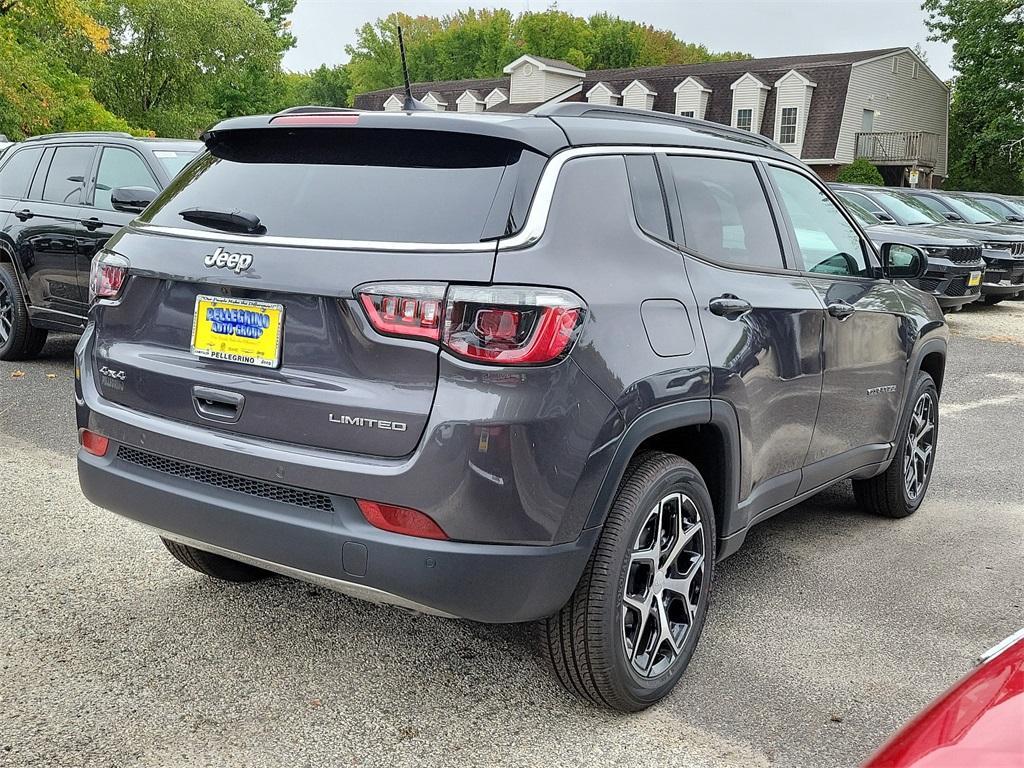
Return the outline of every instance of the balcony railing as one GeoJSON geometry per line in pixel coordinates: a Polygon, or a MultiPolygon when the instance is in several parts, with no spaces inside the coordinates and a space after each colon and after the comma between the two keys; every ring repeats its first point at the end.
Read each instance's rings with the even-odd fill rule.
{"type": "Polygon", "coordinates": [[[877,165],[915,165],[931,167],[936,164],[940,143],[938,134],[927,132],[896,131],[898,132],[862,132],[856,134],[856,158],[865,158],[877,165]]]}

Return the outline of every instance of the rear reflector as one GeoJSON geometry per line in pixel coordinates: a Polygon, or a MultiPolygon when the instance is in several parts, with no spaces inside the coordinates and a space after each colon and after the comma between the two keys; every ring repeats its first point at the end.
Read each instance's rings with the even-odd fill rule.
{"type": "Polygon", "coordinates": [[[424,538],[445,540],[449,537],[444,532],[430,517],[423,513],[413,509],[360,499],[357,499],[357,503],[365,519],[372,525],[380,529],[396,533],[424,538]]]}
{"type": "Polygon", "coordinates": [[[108,438],[99,434],[86,429],[80,429],[79,434],[81,446],[88,453],[97,456],[104,456],[108,450],[109,440],[108,438]]]}
{"type": "Polygon", "coordinates": [[[304,114],[282,115],[271,118],[270,123],[276,125],[323,127],[342,126],[350,126],[357,125],[359,114],[335,114],[331,113],[315,114],[304,114]]]}

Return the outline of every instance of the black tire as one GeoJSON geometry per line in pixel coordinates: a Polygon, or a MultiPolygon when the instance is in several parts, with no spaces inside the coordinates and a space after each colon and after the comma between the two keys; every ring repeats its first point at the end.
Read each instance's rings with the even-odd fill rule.
{"type": "Polygon", "coordinates": [[[872,478],[852,481],[853,489],[858,504],[864,511],[891,518],[902,518],[914,513],[924,500],[931,478],[938,441],[938,393],[932,377],[921,370],[916,376],[907,402],[908,412],[901,429],[896,454],[886,471],[872,478]],[[930,437],[928,458],[925,462],[924,478],[912,495],[906,481],[908,444],[915,428],[915,409],[922,398],[930,398],[932,428],[928,433],[930,437]]]}
{"type": "Polygon", "coordinates": [[[703,479],[692,464],[670,453],[648,452],[635,457],[626,472],[598,542],[579,583],[568,603],[556,614],[538,624],[542,652],[562,685],[583,701],[627,712],[640,711],[664,698],[678,682],[693,654],[706,618],[714,572],[716,536],[713,506],[703,479]],[[633,595],[635,587],[644,585],[644,605],[648,618],[658,622],[657,628],[636,623],[644,615],[635,607],[627,608],[624,596],[628,582],[633,595]],[[657,550],[648,536],[656,514],[659,533],[664,532],[663,523],[672,527],[675,537],[663,542],[659,536],[657,550]],[[685,605],[680,593],[668,589],[668,597],[661,590],[665,574],[688,585],[685,605]],[[630,562],[641,541],[651,541],[648,551],[656,553],[648,565],[630,562]],[[649,659],[649,673],[645,675],[635,667],[626,643],[632,631],[635,659],[649,659]],[[672,552],[679,542],[685,542],[674,561],[655,568],[664,546],[672,552]],[[640,567],[651,568],[649,579],[636,570],[640,567]],[[678,511],[678,528],[672,520],[673,504],[678,511]],[[667,502],[675,492],[682,493],[677,502],[667,502]],[[664,637],[661,626],[667,626],[671,639],[664,637]],[[696,518],[702,524],[698,530],[691,524],[696,518]]]}
{"type": "Polygon", "coordinates": [[[0,262],[0,360],[13,361],[33,358],[43,349],[47,336],[47,330],[32,327],[27,308],[13,264],[0,262]]]}
{"type": "Polygon", "coordinates": [[[161,537],[161,540],[167,549],[179,562],[194,570],[207,576],[230,582],[249,582],[273,576],[271,572],[253,566],[161,537]]]}

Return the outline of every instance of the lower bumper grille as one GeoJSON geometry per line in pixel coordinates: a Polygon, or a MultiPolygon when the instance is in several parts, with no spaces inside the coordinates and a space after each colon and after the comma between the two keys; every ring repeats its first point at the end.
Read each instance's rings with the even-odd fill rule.
{"type": "Polygon", "coordinates": [[[334,504],[329,496],[311,491],[249,478],[184,462],[122,445],[117,449],[117,458],[128,463],[173,476],[190,480],[215,487],[264,499],[305,508],[329,512],[334,511],[334,504]]]}

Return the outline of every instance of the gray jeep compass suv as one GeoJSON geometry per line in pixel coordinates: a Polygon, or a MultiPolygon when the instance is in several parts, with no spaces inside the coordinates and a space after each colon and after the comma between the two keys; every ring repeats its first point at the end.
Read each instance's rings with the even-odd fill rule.
{"type": "Polygon", "coordinates": [[[693,655],[707,613],[716,562],[737,550],[751,526],[848,477],[864,509],[891,517],[909,516],[923,502],[934,462],[947,333],[937,302],[900,279],[920,277],[928,262],[915,246],[874,245],[814,174],[768,139],[702,121],[584,104],[565,104],[522,115],[302,111],[224,121],[204,134],[206,148],[132,224],[113,237],[92,267],[90,322],[76,352],[80,485],[93,503],[150,526],[179,561],[204,574],[237,582],[279,573],[325,585],[358,597],[481,622],[540,622],[543,649],[564,686],[585,700],[632,712],[669,693],[693,655]]]}

